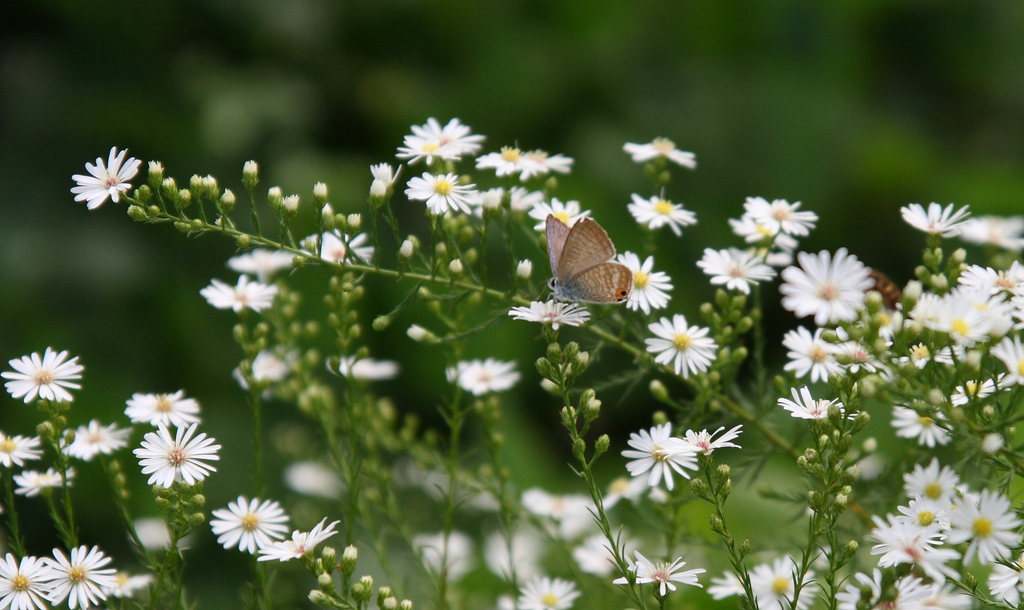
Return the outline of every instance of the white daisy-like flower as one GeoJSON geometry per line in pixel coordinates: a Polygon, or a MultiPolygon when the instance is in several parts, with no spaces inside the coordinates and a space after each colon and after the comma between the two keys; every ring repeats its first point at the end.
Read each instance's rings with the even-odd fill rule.
{"type": "Polygon", "coordinates": [[[79,426],[76,431],[75,440],[65,449],[65,453],[81,460],[88,461],[99,454],[109,455],[127,445],[127,439],[132,429],[119,429],[114,423],[104,427],[95,419],[90,421],[88,425],[79,426]]]}
{"type": "Polygon", "coordinates": [[[1014,385],[1012,384],[1024,385],[1024,347],[1019,336],[1014,336],[1011,342],[1010,336],[1003,338],[1002,341],[990,350],[991,355],[997,358],[1006,366],[1008,373],[1005,377],[1003,385],[1014,385]]]}
{"type": "Polygon", "coordinates": [[[544,150],[536,149],[535,150],[524,152],[523,155],[531,163],[526,166],[520,176],[520,181],[526,181],[535,176],[545,175],[551,172],[566,174],[570,173],[574,160],[561,154],[551,155],[544,150]]]}
{"type": "Polygon", "coordinates": [[[748,197],[744,204],[745,214],[755,222],[767,228],[774,235],[780,232],[797,236],[807,236],[819,218],[814,212],[806,211],[797,211],[802,203],[796,202],[791,204],[783,199],[777,199],[770,202],[761,197],[748,197]]]}
{"type": "Polygon", "coordinates": [[[119,203],[120,193],[127,191],[133,186],[127,182],[137,174],[141,161],[134,158],[129,158],[125,161],[126,149],[118,152],[116,147],[112,147],[106,164],[98,157],[95,165],[86,162],[86,170],[90,175],[73,174],[72,179],[76,181],[77,186],[71,188],[71,192],[76,194],[75,201],[87,201],[87,209],[91,210],[99,207],[110,197],[115,203],[119,203]]]}
{"type": "Polygon", "coordinates": [[[540,535],[533,529],[520,529],[509,540],[500,532],[492,532],[487,538],[485,542],[484,554],[485,562],[492,572],[506,581],[512,581],[513,571],[517,581],[536,576],[541,573],[540,562],[544,552],[544,542],[540,535]]]}
{"type": "Polygon", "coordinates": [[[938,610],[967,610],[972,607],[973,601],[971,597],[959,592],[951,583],[934,583],[926,587],[927,595],[921,603],[921,606],[927,610],[931,609],[938,610]]]}
{"type": "Polygon", "coordinates": [[[493,169],[498,177],[522,173],[528,176],[521,179],[525,181],[532,173],[530,167],[536,165],[535,162],[524,155],[523,151],[516,147],[502,146],[499,152],[493,152],[476,158],[476,169],[493,169]]]}
{"type": "MultiPolygon", "coordinates": [[[[885,364],[873,355],[866,345],[859,341],[844,341],[837,344],[831,345],[830,349],[837,358],[837,360],[841,359],[845,362],[840,365],[849,374],[857,373],[862,369],[870,373],[881,373],[887,375],[889,371],[885,364]]],[[[837,333],[841,338],[847,336],[842,328],[837,328],[837,333]]]]}
{"type": "Polygon", "coordinates": [[[971,217],[960,225],[960,238],[968,242],[980,245],[991,245],[1008,250],[1019,251],[1024,248],[1024,217],[1020,216],[1007,217],[991,216],[971,217]]]}
{"type": "Polygon", "coordinates": [[[731,441],[739,436],[743,425],[737,425],[723,434],[719,438],[715,439],[712,437],[726,429],[721,427],[711,434],[706,429],[696,433],[692,430],[687,430],[684,436],[683,440],[691,445],[697,453],[709,455],[716,449],[729,447],[734,448],[742,448],[731,441]]]}
{"type": "MultiPolygon", "coordinates": [[[[970,293],[957,290],[945,296],[935,318],[924,321],[925,326],[934,330],[945,333],[959,345],[970,347],[976,343],[985,341],[993,327],[993,312],[987,307],[976,306],[976,302],[970,293]]],[[[1002,326],[1008,329],[1011,323],[1007,314],[1006,319],[1002,326]]],[[[986,291],[985,297],[989,296],[986,291]]]]}
{"type": "Polygon", "coordinates": [[[8,436],[0,431],[0,464],[8,468],[12,468],[12,465],[23,466],[25,461],[30,460],[38,460],[41,456],[43,451],[39,448],[41,442],[39,437],[8,436]]]}
{"type": "Polygon", "coordinates": [[[476,396],[480,396],[492,392],[498,392],[508,390],[518,382],[520,374],[514,370],[516,365],[515,361],[509,362],[504,362],[489,358],[485,360],[462,361],[458,362],[454,370],[454,377],[460,387],[476,396]]]}
{"type": "Polygon", "coordinates": [[[937,523],[923,529],[920,525],[888,515],[888,522],[877,516],[872,516],[876,527],[869,533],[878,543],[871,548],[871,555],[882,555],[878,562],[879,567],[889,567],[900,564],[909,564],[918,566],[931,578],[941,582],[947,577],[957,577],[957,571],[944,564],[961,556],[957,551],[945,548],[939,548],[944,542],[937,523]]]}
{"type": "Polygon", "coordinates": [[[395,378],[399,372],[399,366],[397,362],[389,360],[379,360],[371,358],[361,358],[357,360],[356,356],[340,357],[337,373],[343,376],[369,381],[389,380],[395,378]]]}
{"type": "Polygon", "coordinates": [[[659,338],[646,338],[647,351],[656,354],[655,361],[660,364],[672,362],[676,374],[686,378],[692,373],[707,371],[716,355],[717,345],[708,335],[711,329],[688,325],[684,316],[676,313],[671,320],[664,318],[649,325],[649,330],[659,338]]]}
{"type": "Polygon", "coordinates": [[[804,252],[798,253],[799,267],[788,267],[781,272],[784,281],[779,290],[783,295],[782,304],[785,309],[792,311],[799,317],[814,315],[815,323],[819,326],[840,321],[850,321],[856,318],[866,299],[866,292],[873,287],[874,281],[870,276],[870,270],[854,256],[849,254],[845,248],[839,248],[834,257],[827,251],[821,251],[816,255],[804,252]]]}
{"type": "Polygon", "coordinates": [[[627,205],[629,211],[639,224],[647,226],[651,231],[667,225],[677,237],[682,235],[682,227],[696,224],[697,220],[694,212],[685,209],[682,204],[677,204],[658,196],[653,196],[648,199],[645,199],[635,193],[631,195],[633,202],[627,205]]]}
{"type": "Polygon", "coordinates": [[[184,390],[180,390],[172,394],[150,394],[134,393],[132,398],[126,401],[127,407],[123,413],[134,423],[148,423],[153,426],[163,425],[181,427],[191,424],[200,422],[198,415],[201,408],[195,399],[184,397],[184,390]]]}
{"type": "Polygon", "coordinates": [[[923,584],[922,579],[912,576],[905,576],[894,583],[896,597],[890,600],[881,601],[882,589],[882,572],[876,568],[870,577],[863,573],[857,573],[854,579],[861,584],[849,583],[844,591],[836,594],[836,599],[840,602],[838,606],[839,610],[855,610],[859,607],[864,607],[861,603],[862,591],[866,588],[872,593],[865,607],[880,610],[924,610],[924,599],[930,594],[931,589],[923,584]]]}
{"type": "Polygon", "coordinates": [[[388,188],[392,188],[397,179],[401,173],[402,166],[398,167],[397,172],[390,164],[384,163],[370,165],[370,171],[375,181],[379,181],[388,188]]]}
{"type": "Polygon", "coordinates": [[[995,382],[991,379],[987,379],[982,381],[976,380],[967,381],[964,385],[956,386],[954,393],[950,396],[950,401],[953,406],[962,406],[975,399],[984,399],[995,392],[995,382]]]}
{"type": "MultiPolygon", "coordinates": [[[[291,371],[289,363],[297,359],[297,354],[293,352],[286,355],[286,359],[282,359],[270,350],[261,350],[251,362],[251,374],[253,379],[258,382],[266,382],[275,383],[281,381],[287,377],[291,371]]],[[[243,389],[249,390],[248,381],[239,366],[232,370],[232,375],[243,389]]]]}
{"type": "Polygon", "coordinates": [[[1013,568],[1000,564],[995,564],[988,580],[988,587],[994,597],[1012,606],[1017,606],[1021,599],[1021,594],[1024,590],[1024,556],[1013,562],[1013,568]]]}
{"type": "Polygon", "coordinates": [[[357,262],[372,263],[374,254],[373,246],[369,244],[370,238],[367,233],[360,233],[349,239],[338,231],[334,230],[322,233],[320,240],[320,258],[326,261],[340,264],[345,262],[346,256],[350,249],[357,262]]]}
{"type": "Polygon", "coordinates": [[[258,549],[265,547],[273,541],[283,538],[288,532],[287,523],[288,517],[278,502],[269,500],[260,501],[257,497],[250,500],[240,495],[235,502],[229,502],[227,509],[217,509],[212,511],[213,518],[210,523],[213,533],[218,536],[217,542],[227,549],[236,547],[241,551],[256,555],[258,549]]]}
{"type": "Polygon", "coordinates": [[[48,597],[53,604],[60,604],[67,598],[69,607],[73,610],[77,607],[88,608],[107,598],[103,589],[115,586],[117,581],[115,576],[116,570],[102,567],[111,562],[111,558],[106,556],[95,545],[91,549],[83,545],[70,550],[70,560],[58,549],[53,550],[54,558],[44,558],[43,560],[51,570],[52,581],[48,597]]]}
{"type": "Polygon", "coordinates": [[[635,504],[639,501],[641,497],[649,488],[646,481],[640,477],[618,477],[611,482],[607,488],[607,492],[602,501],[604,508],[610,509],[616,505],[621,499],[626,499],[635,504]]]}
{"type": "Polygon", "coordinates": [[[526,212],[532,209],[546,197],[544,191],[530,191],[526,188],[517,186],[518,187],[512,187],[509,191],[511,210],[515,212],[526,212]]]}
{"type": "Polygon", "coordinates": [[[966,499],[951,514],[948,542],[954,544],[971,541],[963,557],[964,564],[970,564],[976,555],[982,566],[1010,557],[1012,548],[1016,548],[1021,543],[1021,536],[1017,531],[1023,522],[1015,516],[1010,500],[1004,495],[987,489],[983,489],[976,503],[966,499]]]}
{"type": "Polygon", "coordinates": [[[910,501],[909,506],[898,506],[897,510],[903,515],[894,518],[898,520],[905,520],[922,528],[927,528],[937,523],[941,532],[948,530],[950,521],[948,506],[930,500],[922,497],[910,501]]]}
{"type": "Polygon", "coordinates": [[[71,381],[81,379],[81,373],[85,368],[78,363],[78,356],[66,361],[68,355],[68,351],[55,352],[47,346],[42,357],[35,352],[28,356],[10,360],[9,364],[16,372],[5,371],[0,373],[0,377],[11,380],[4,384],[8,392],[16,399],[24,397],[24,402],[28,403],[37,398],[44,400],[72,402],[74,398],[66,389],[81,389],[80,385],[71,381]]]}
{"type": "Polygon", "coordinates": [[[746,294],[750,294],[750,286],[764,280],[771,280],[775,275],[775,271],[770,267],[764,264],[762,258],[749,251],[732,248],[717,250],[706,248],[702,259],[696,263],[707,275],[712,276],[710,281],[711,285],[723,285],[730,290],[738,290],[746,294]]]}
{"type": "Polygon", "coordinates": [[[639,258],[636,254],[627,251],[617,256],[615,260],[628,268],[632,272],[634,283],[634,288],[631,292],[626,304],[629,309],[634,310],[641,309],[645,314],[649,314],[652,309],[660,309],[666,307],[671,297],[668,292],[672,290],[671,278],[664,272],[651,272],[655,261],[651,255],[641,264],[639,258]]]}
{"type": "Polygon", "coordinates": [[[539,222],[533,228],[538,231],[546,231],[546,219],[548,215],[553,215],[569,227],[571,227],[579,220],[590,215],[590,210],[582,210],[579,202],[575,200],[571,200],[563,202],[556,198],[552,198],[550,203],[543,201],[538,202],[527,214],[539,222]]]}
{"type": "Polygon", "coordinates": [[[45,599],[51,588],[51,582],[55,576],[43,559],[29,556],[22,557],[19,562],[13,554],[8,553],[0,561],[0,607],[15,610],[49,610],[50,606],[45,599]]]}
{"type": "Polygon", "coordinates": [[[576,588],[575,583],[557,578],[553,579],[546,577],[535,576],[522,587],[520,596],[517,605],[518,610],[565,610],[572,607],[575,600],[581,594],[576,588]]]}
{"type": "MultiPolygon", "coordinates": [[[[144,517],[133,520],[133,526],[140,541],[144,549],[151,551],[159,551],[170,547],[171,541],[170,531],[166,521],[160,517],[144,517]]],[[[193,537],[190,534],[178,542],[179,548],[186,548],[185,541],[193,537]]]]}
{"type": "MultiPolygon", "coordinates": [[[[629,560],[629,570],[636,574],[635,582],[639,584],[654,584],[657,588],[661,597],[666,596],[669,591],[675,591],[676,587],[673,582],[692,586],[703,587],[697,580],[697,575],[705,572],[704,568],[684,571],[677,571],[685,565],[681,557],[669,562],[652,562],[639,552],[635,550],[636,562],[629,560]]],[[[614,580],[613,584],[625,585],[629,582],[627,578],[622,577],[614,580]]]]}
{"type": "MultiPolygon", "coordinates": [[[[33,497],[37,496],[46,488],[55,488],[63,486],[63,480],[60,473],[53,468],[48,468],[46,472],[41,472],[33,470],[25,470],[18,474],[13,476],[13,480],[16,485],[15,493],[27,497],[33,497]]],[[[66,472],[69,484],[75,473],[73,468],[68,468],[66,472]]]]}
{"type": "Polygon", "coordinates": [[[132,451],[140,461],[143,474],[152,474],[146,484],[152,485],[156,484],[169,489],[173,482],[183,481],[189,485],[193,485],[205,479],[208,474],[217,470],[205,462],[220,460],[216,453],[222,446],[214,444],[215,439],[208,438],[204,432],[192,439],[198,424],[192,424],[188,428],[178,427],[173,440],[165,424],[160,423],[157,432],[146,433],[140,447],[132,451]]]}
{"type": "Polygon", "coordinates": [[[435,534],[418,534],[413,537],[412,546],[420,556],[424,564],[435,574],[440,575],[444,566],[447,578],[452,582],[457,582],[474,567],[474,552],[472,540],[468,535],[458,531],[451,531],[447,539],[442,531],[435,534]]]}
{"type": "Polygon", "coordinates": [[[831,345],[823,341],[821,337],[825,329],[817,328],[813,336],[806,328],[800,327],[795,330],[789,332],[784,336],[783,345],[790,350],[787,355],[791,359],[783,368],[787,371],[794,371],[797,378],[803,378],[809,374],[811,383],[827,381],[830,374],[842,372],[842,368],[836,360],[831,349],[831,345]]]}
{"type": "Polygon", "coordinates": [[[255,275],[261,283],[267,283],[271,276],[278,271],[291,268],[294,255],[287,252],[262,248],[257,248],[247,253],[235,256],[229,259],[227,263],[230,268],[239,273],[255,275]]]}
{"type": "Polygon", "coordinates": [[[735,235],[742,237],[747,244],[760,244],[766,246],[773,243],[773,239],[779,235],[779,228],[777,224],[774,229],[766,225],[759,223],[746,214],[737,219],[729,219],[728,221],[735,235]]]}
{"type": "Polygon", "coordinates": [[[331,499],[339,498],[343,489],[343,484],[336,471],[316,461],[300,461],[288,465],[285,469],[283,477],[286,485],[295,492],[306,495],[331,499]]]}
{"type": "Polygon", "coordinates": [[[334,528],[341,521],[334,521],[327,525],[325,516],[310,532],[304,532],[297,530],[293,531],[290,539],[272,542],[268,545],[259,549],[258,561],[270,561],[277,560],[282,562],[300,558],[308,553],[312,553],[319,543],[337,534],[334,528]]]}
{"type": "Polygon", "coordinates": [[[957,474],[949,467],[940,467],[937,457],[933,459],[928,466],[924,467],[919,464],[914,467],[913,471],[904,474],[904,491],[907,496],[912,498],[921,497],[946,505],[950,503],[956,492],[959,481],[957,474]]]}
{"type": "Polygon", "coordinates": [[[153,580],[153,576],[149,574],[132,575],[127,572],[120,571],[115,574],[115,585],[102,588],[108,597],[123,598],[131,598],[137,590],[146,589],[153,580]]]}
{"type": "Polygon", "coordinates": [[[1015,259],[1008,270],[997,270],[990,267],[983,267],[979,265],[971,265],[961,273],[958,279],[960,285],[990,294],[997,294],[1002,293],[1011,295],[1024,293],[1024,265],[1015,259]]]}
{"type": "Polygon", "coordinates": [[[745,590],[742,583],[736,575],[726,570],[720,578],[711,578],[712,586],[708,588],[708,592],[714,600],[719,600],[736,595],[745,595],[745,590]]]}
{"type": "Polygon", "coordinates": [[[656,137],[649,144],[625,143],[623,149],[626,153],[630,154],[633,161],[639,163],[643,163],[662,156],[683,167],[690,169],[695,169],[697,164],[694,153],[677,149],[675,143],[666,138],[656,137]]]}
{"type": "Polygon", "coordinates": [[[470,126],[462,125],[456,117],[442,128],[437,120],[431,116],[425,125],[419,126],[415,125],[411,126],[412,135],[405,135],[404,146],[399,147],[397,157],[401,159],[408,159],[411,165],[423,159],[429,165],[433,163],[435,157],[448,161],[457,161],[464,155],[478,152],[484,139],[483,135],[470,135],[470,126]]]}
{"type": "MultiPolygon", "coordinates": [[[[789,555],[775,559],[771,564],[762,564],[752,569],[749,574],[751,587],[760,610],[786,610],[792,606],[792,598],[795,591],[795,577],[797,570],[796,564],[789,555]]],[[[808,570],[803,579],[803,585],[799,599],[796,604],[796,610],[804,610],[811,604],[817,591],[817,585],[813,582],[814,571],[808,570]]]]}
{"type": "Polygon", "coordinates": [[[592,515],[595,508],[592,500],[587,496],[580,494],[567,494],[563,495],[551,494],[539,488],[532,488],[523,492],[521,499],[522,506],[531,513],[538,516],[551,519],[556,527],[555,535],[563,539],[574,539],[588,530],[593,529],[594,523],[592,515]]]}
{"type": "Polygon", "coordinates": [[[837,405],[842,413],[843,405],[839,400],[813,399],[809,387],[805,386],[799,389],[794,387],[791,391],[793,399],[779,398],[778,405],[782,407],[794,417],[801,419],[824,419],[828,417],[829,408],[833,405],[837,405]]]}
{"type": "Polygon", "coordinates": [[[475,185],[471,184],[463,185],[459,183],[459,177],[453,173],[441,175],[434,175],[426,171],[421,177],[412,177],[405,192],[409,200],[417,200],[425,202],[431,214],[440,215],[449,210],[471,213],[470,203],[471,203],[475,185]]]}
{"type": "Polygon", "coordinates": [[[925,233],[940,235],[945,238],[956,236],[960,234],[962,225],[969,216],[969,206],[965,206],[954,212],[955,207],[952,203],[944,208],[939,204],[935,203],[929,204],[927,211],[919,204],[913,203],[901,208],[902,218],[911,226],[925,233]]]}
{"type": "Polygon", "coordinates": [[[545,302],[532,301],[529,307],[521,306],[511,308],[509,313],[514,319],[551,325],[554,330],[558,330],[561,324],[578,327],[590,319],[589,311],[575,303],[566,303],[550,300],[545,302]]]}
{"type": "Polygon", "coordinates": [[[896,429],[896,435],[903,438],[917,439],[919,445],[931,447],[948,444],[952,439],[948,432],[937,425],[935,417],[921,415],[913,409],[904,406],[894,405],[893,412],[892,426],[896,429]]]}
{"type": "Polygon", "coordinates": [[[922,343],[919,343],[909,348],[909,358],[910,362],[919,369],[923,369],[931,359],[931,353],[928,347],[922,343]]]}
{"type": "Polygon", "coordinates": [[[674,488],[673,470],[682,477],[689,479],[690,475],[684,469],[697,470],[696,447],[687,441],[672,436],[672,423],[654,426],[650,431],[642,430],[638,433],[631,433],[628,443],[633,450],[622,450],[622,455],[631,460],[626,465],[628,471],[634,478],[648,472],[647,483],[650,487],[658,486],[663,477],[669,491],[674,488]]]}
{"type": "Polygon", "coordinates": [[[235,286],[231,286],[216,279],[211,279],[211,285],[200,290],[200,294],[207,300],[209,304],[219,309],[231,309],[239,314],[243,309],[248,308],[258,312],[271,307],[278,292],[278,287],[249,280],[248,276],[240,275],[235,286]]]}

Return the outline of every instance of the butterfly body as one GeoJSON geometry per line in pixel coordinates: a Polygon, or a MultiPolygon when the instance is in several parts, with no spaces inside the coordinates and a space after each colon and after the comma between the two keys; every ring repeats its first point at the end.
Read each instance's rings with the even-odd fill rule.
{"type": "Polygon", "coordinates": [[[616,253],[614,245],[604,230],[597,222],[585,217],[570,228],[552,214],[546,218],[546,230],[549,258],[553,276],[548,282],[555,299],[565,301],[579,301],[597,303],[621,303],[628,299],[634,285],[632,273],[626,266],[610,260],[616,253]]]}

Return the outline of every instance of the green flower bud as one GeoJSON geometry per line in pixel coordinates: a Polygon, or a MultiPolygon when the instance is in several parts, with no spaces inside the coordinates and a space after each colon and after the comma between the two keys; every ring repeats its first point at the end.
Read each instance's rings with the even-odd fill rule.
{"type": "Polygon", "coordinates": [[[610,439],[607,434],[603,434],[595,441],[595,451],[597,455],[599,455],[605,452],[609,449],[610,445],[610,439]]]}
{"type": "Polygon", "coordinates": [[[164,168],[159,161],[150,161],[148,165],[148,180],[149,186],[155,190],[155,189],[159,188],[164,179],[164,168]]]}
{"type": "Polygon", "coordinates": [[[243,168],[243,183],[246,188],[250,190],[254,188],[258,182],[258,166],[255,160],[251,160],[244,163],[243,168]]]}
{"type": "Polygon", "coordinates": [[[332,597],[318,589],[314,589],[309,592],[308,597],[311,602],[320,607],[333,609],[339,607],[332,597]]]}

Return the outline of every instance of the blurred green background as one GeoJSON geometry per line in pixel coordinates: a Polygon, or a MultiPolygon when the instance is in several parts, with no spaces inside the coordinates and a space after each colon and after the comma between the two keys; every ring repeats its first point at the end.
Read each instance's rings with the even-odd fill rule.
{"type": "MultiPolygon", "coordinates": [[[[134,392],[186,391],[203,405],[207,431],[226,447],[208,495],[212,509],[247,491],[248,418],[245,402],[228,374],[241,356],[229,333],[235,316],[209,307],[197,293],[212,277],[234,280],[224,265],[233,245],[217,239],[189,240],[167,227],[149,229],[128,220],[124,207],[108,203],[91,214],[70,195],[71,175],[115,145],[144,161],[159,159],[182,185],[192,173],[212,174],[239,193],[242,162],[258,159],[263,188],[276,184],[309,200],[313,182],[326,181],[337,212],[364,212],[370,163],[389,162],[411,124],[457,117],[488,138],[483,152],[514,143],[576,158],[574,173],[560,182],[559,198],[580,200],[610,231],[621,251],[641,247],[626,207],[631,192],[648,195],[648,183],[620,146],[664,135],[698,156],[697,172],[676,171],[667,196],[697,212],[700,223],[677,240],[663,230],[656,259],[677,285],[670,311],[696,319],[698,304],[713,294],[694,265],[703,248],[735,245],[725,220],[740,215],[745,197],[787,198],[819,214],[819,228],[800,245],[807,250],[846,248],[901,283],[910,278],[924,239],[900,221],[899,207],[910,202],[969,204],[975,213],[1024,213],[1024,3],[995,0],[690,1],[610,2],[231,0],[186,1],[6,0],[0,17],[0,361],[53,346],[79,356],[87,369],[71,420],[123,421],[124,401],[134,392]]],[[[568,471],[539,466],[564,463],[566,456],[552,401],[537,389],[532,363],[542,345],[508,321],[470,345],[468,356],[518,359],[525,380],[506,402],[511,461],[522,486],[566,482],[568,471]]],[[[418,410],[430,421],[444,378],[435,351],[410,344],[403,329],[424,317],[412,312],[369,340],[376,357],[404,357],[401,381],[386,388],[403,409],[418,410]]],[[[191,579],[207,606],[234,602],[246,566],[238,553],[223,552],[205,531],[191,579]]],[[[82,466],[78,485],[84,504],[83,532],[128,562],[127,544],[110,532],[99,468],[82,466]]],[[[654,406],[643,390],[615,402],[605,426],[622,444],[627,432],[647,424],[654,406]]],[[[6,397],[0,423],[4,432],[30,434],[39,414],[6,397]]],[[[772,303],[766,313],[772,342],[798,323],[772,303]]],[[[35,521],[31,547],[41,554],[55,541],[45,522],[35,521]]],[[[398,292],[380,282],[373,299],[389,309],[398,292]]],[[[423,226],[420,204],[400,213],[407,226],[423,226]]],[[[275,426],[300,417],[284,408],[270,415],[275,426]]],[[[327,274],[310,269],[300,281],[320,287],[327,274]]],[[[135,498],[140,513],[157,515],[144,492],[135,498]]],[[[547,274],[538,250],[534,277],[547,274]]],[[[310,316],[322,315],[315,300],[306,304],[310,316]]],[[[270,489],[286,496],[276,476],[270,489]]]]}

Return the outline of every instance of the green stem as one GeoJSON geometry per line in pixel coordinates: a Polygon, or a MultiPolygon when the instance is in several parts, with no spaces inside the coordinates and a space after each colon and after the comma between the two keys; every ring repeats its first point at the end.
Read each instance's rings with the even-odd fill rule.
{"type": "Polygon", "coordinates": [[[8,526],[11,536],[9,542],[15,554],[19,559],[26,556],[25,545],[24,540],[19,528],[18,514],[14,502],[14,487],[12,474],[10,468],[4,468],[4,478],[6,501],[6,512],[8,519],[8,526]]]}

